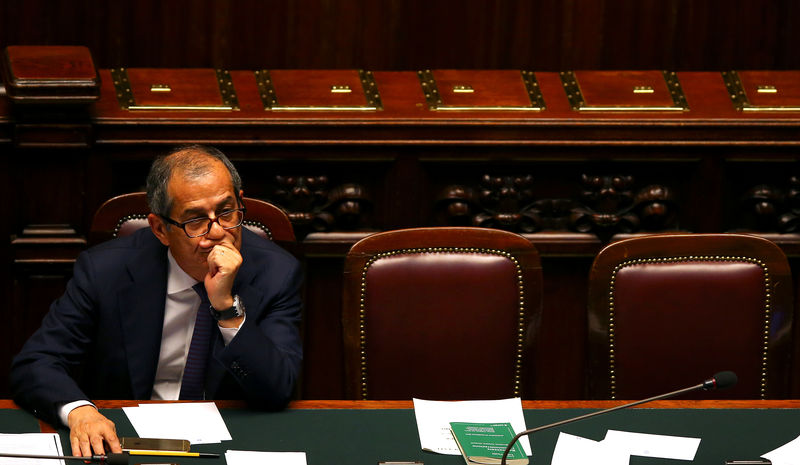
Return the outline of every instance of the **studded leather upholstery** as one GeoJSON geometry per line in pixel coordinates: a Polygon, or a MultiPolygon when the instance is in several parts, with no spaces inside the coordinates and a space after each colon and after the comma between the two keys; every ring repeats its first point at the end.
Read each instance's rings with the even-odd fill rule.
{"type": "Polygon", "coordinates": [[[529,241],[514,233],[484,228],[419,228],[385,232],[366,237],[352,247],[346,258],[345,289],[343,307],[348,397],[359,399],[475,399],[507,397],[521,394],[523,361],[530,355],[530,343],[539,321],[542,279],[538,253],[529,241]]]}
{"type": "Polygon", "coordinates": [[[774,243],[760,237],[734,234],[667,234],[630,239],[611,244],[597,255],[590,274],[588,322],[590,359],[589,397],[595,398],[639,399],[697,384],[719,371],[731,370],[737,373],[739,381],[734,389],[693,396],[708,398],[777,398],[789,396],[788,356],[792,324],[792,297],[790,272],[786,257],[774,243]]]}

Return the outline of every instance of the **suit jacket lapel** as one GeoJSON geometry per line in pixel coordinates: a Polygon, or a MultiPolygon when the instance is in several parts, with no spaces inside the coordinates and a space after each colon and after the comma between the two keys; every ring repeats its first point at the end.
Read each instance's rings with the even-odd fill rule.
{"type": "Polygon", "coordinates": [[[147,241],[136,258],[130,262],[128,269],[131,279],[130,285],[120,293],[120,317],[122,325],[123,343],[127,356],[132,392],[135,399],[147,399],[151,397],[160,351],[163,325],[167,278],[167,262],[166,249],[153,236],[152,241],[147,241]]]}

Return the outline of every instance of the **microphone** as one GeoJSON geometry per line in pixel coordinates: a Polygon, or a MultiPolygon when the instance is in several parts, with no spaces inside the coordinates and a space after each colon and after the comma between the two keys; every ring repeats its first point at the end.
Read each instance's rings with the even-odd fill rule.
{"type": "Polygon", "coordinates": [[[511,450],[520,437],[544,430],[592,417],[658,400],[669,398],[683,394],[699,390],[710,390],[725,389],[734,386],[738,380],[737,375],[731,371],[723,371],[716,374],[699,384],[689,387],[630,403],[598,411],[572,418],[526,430],[515,435],[508,445],[501,459],[501,465],[506,465],[506,459],[511,450]]]}

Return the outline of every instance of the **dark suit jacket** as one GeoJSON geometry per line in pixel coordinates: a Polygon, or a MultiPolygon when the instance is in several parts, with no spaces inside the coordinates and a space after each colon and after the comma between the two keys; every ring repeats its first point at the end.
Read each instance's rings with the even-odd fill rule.
{"type": "MultiPolygon", "coordinates": [[[[103,243],[80,254],[64,295],[54,302],[38,330],[33,334],[13,361],[10,378],[16,402],[52,424],[59,424],[57,408],[67,402],[83,399],[150,399],[160,350],[167,282],[167,250],[147,227],[130,236],[103,243]]],[[[246,308],[246,321],[226,348],[218,331],[206,377],[206,392],[214,399],[245,399],[255,407],[280,409],[288,402],[299,374],[302,352],[299,333],[301,272],[297,259],[276,245],[243,228],[242,249],[243,262],[235,280],[233,291],[239,295],[246,308]]]]}

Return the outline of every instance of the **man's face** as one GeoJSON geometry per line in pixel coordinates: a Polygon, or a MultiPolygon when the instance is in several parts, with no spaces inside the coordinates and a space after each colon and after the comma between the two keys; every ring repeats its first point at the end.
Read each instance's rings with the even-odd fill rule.
{"type": "MultiPolygon", "coordinates": [[[[213,167],[208,174],[198,178],[188,179],[180,172],[173,173],[168,186],[168,193],[173,202],[170,218],[180,223],[197,218],[215,218],[222,212],[240,207],[233,189],[229,173],[221,162],[213,161],[213,167]]],[[[213,223],[209,233],[201,237],[189,238],[180,227],[172,225],[168,227],[166,221],[152,214],[150,220],[152,230],[162,243],[168,246],[178,265],[188,274],[198,281],[203,281],[209,269],[207,261],[208,254],[215,246],[226,242],[237,249],[241,250],[241,227],[225,230],[217,222],[213,223]]]]}

